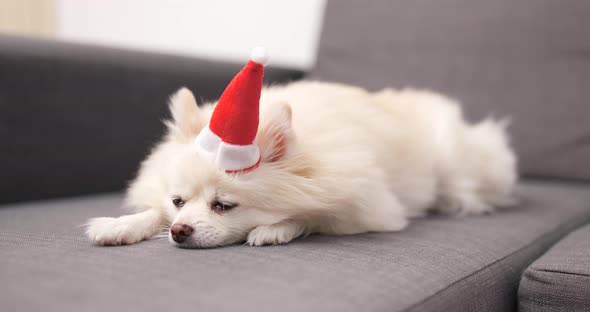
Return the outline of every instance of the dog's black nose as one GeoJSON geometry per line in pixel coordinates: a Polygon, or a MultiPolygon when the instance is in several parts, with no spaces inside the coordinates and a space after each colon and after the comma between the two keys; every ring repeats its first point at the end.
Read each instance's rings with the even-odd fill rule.
{"type": "Polygon", "coordinates": [[[193,233],[193,229],[191,226],[184,224],[175,224],[171,227],[170,232],[172,237],[174,241],[178,243],[182,243],[193,233]]]}

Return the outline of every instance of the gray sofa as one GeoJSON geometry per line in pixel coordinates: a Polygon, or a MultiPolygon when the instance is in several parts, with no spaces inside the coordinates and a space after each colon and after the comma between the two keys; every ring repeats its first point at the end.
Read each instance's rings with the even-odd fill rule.
{"type": "Polygon", "coordinates": [[[586,225],[570,234],[555,245],[545,254],[534,262],[526,269],[520,284],[519,295],[519,306],[521,311],[588,311],[590,307],[589,301],[590,295],[590,225],[586,225]]]}
{"type": "MultiPolygon", "coordinates": [[[[240,65],[212,63],[177,57],[0,36],[0,140],[3,144],[0,186],[4,203],[0,208],[0,303],[2,311],[97,311],[187,309],[204,311],[510,311],[590,311],[590,278],[589,229],[590,213],[590,111],[588,106],[590,73],[589,37],[584,35],[590,20],[590,14],[584,0],[544,1],[482,1],[454,0],[361,2],[344,0],[328,2],[318,64],[308,77],[352,83],[372,89],[408,85],[436,89],[461,99],[471,119],[479,119],[489,112],[513,116],[514,145],[518,151],[523,178],[516,191],[521,203],[515,208],[484,216],[463,218],[433,216],[416,220],[407,230],[397,233],[373,233],[343,237],[313,236],[282,246],[255,248],[240,245],[208,250],[183,250],[172,247],[165,239],[155,239],[131,246],[97,247],[85,238],[81,225],[91,216],[120,214],[121,193],[96,194],[121,189],[162,129],[158,122],[165,114],[165,97],[182,84],[206,98],[215,98],[240,65]]],[[[272,68],[267,71],[268,83],[300,78],[301,72],[272,68]]]]}

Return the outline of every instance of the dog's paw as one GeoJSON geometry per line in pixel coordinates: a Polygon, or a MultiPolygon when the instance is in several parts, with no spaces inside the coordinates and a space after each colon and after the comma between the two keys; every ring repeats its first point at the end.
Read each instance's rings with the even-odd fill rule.
{"type": "Polygon", "coordinates": [[[131,222],[122,217],[118,218],[105,217],[90,219],[87,225],[86,235],[98,245],[123,245],[136,243],[144,239],[144,238],[141,232],[134,229],[131,222]]]}
{"type": "Polygon", "coordinates": [[[304,227],[298,224],[289,222],[283,222],[285,223],[280,223],[269,225],[258,226],[249,233],[247,239],[247,243],[251,246],[274,245],[287,243],[304,233],[304,227]]]}

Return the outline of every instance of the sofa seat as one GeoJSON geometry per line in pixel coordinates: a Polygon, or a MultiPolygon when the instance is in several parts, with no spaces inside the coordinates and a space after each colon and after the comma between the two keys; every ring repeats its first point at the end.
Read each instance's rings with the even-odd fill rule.
{"type": "Polygon", "coordinates": [[[519,287],[519,311],[527,312],[532,311],[540,312],[575,311],[590,311],[590,225],[586,225],[572,233],[560,241],[545,254],[526,269],[519,287]]]}
{"type": "Polygon", "coordinates": [[[517,290],[522,271],[554,243],[573,229],[587,222],[590,217],[590,187],[580,184],[528,181],[521,184],[518,191],[522,201],[519,207],[485,216],[458,218],[434,216],[416,220],[407,230],[397,233],[376,233],[337,237],[314,235],[283,246],[253,247],[238,245],[218,249],[188,250],[174,248],[164,237],[129,246],[109,247],[95,247],[84,235],[83,223],[90,217],[119,215],[122,195],[116,194],[5,205],[0,208],[0,299],[3,311],[163,311],[183,308],[199,311],[511,311],[517,308],[517,290]]]}

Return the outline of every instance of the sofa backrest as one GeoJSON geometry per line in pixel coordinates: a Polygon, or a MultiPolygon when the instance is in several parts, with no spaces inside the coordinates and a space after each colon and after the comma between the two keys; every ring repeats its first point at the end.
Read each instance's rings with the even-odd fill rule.
{"type": "Polygon", "coordinates": [[[520,159],[520,169],[525,175],[590,180],[590,3],[586,0],[527,0],[523,1],[503,0],[424,0],[402,1],[380,0],[372,1],[330,0],[327,7],[317,66],[311,77],[354,84],[375,90],[388,86],[396,87],[413,86],[437,90],[460,100],[464,105],[469,119],[475,121],[489,115],[512,117],[511,134],[520,159]]]}
{"type": "MultiPolygon", "coordinates": [[[[183,85],[193,91],[199,102],[216,99],[243,65],[201,60],[193,58],[125,50],[44,40],[29,39],[0,35],[0,203],[121,190],[133,178],[141,160],[160,137],[164,128],[161,120],[168,117],[167,106],[168,97],[183,85]]],[[[299,71],[269,67],[265,72],[266,83],[295,79],[303,74],[299,71]]]]}

